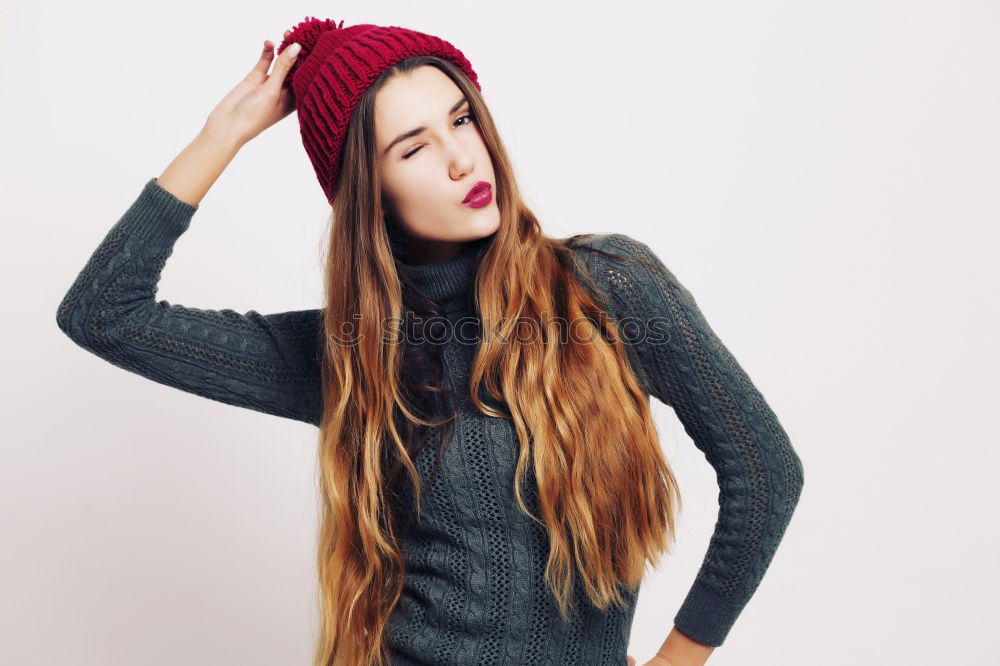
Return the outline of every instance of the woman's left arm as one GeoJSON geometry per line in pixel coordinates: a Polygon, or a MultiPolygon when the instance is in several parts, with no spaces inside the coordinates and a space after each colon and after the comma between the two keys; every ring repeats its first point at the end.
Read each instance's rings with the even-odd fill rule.
{"type": "Polygon", "coordinates": [[[720,490],[718,519],[701,568],[674,621],[674,627],[658,654],[682,665],[703,663],[713,647],[719,647],[763,578],[789,523],[803,486],[803,465],[778,419],[750,378],[710,327],[691,294],[647,245],[619,232],[600,236],[596,248],[639,262],[612,260],[592,251],[588,264],[598,286],[605,292],[618,316],[637,319],[644,334],[638,341],[628,340],[633,365],[649,393],[674,409],[689,436],[715,470],[720,490]]]}

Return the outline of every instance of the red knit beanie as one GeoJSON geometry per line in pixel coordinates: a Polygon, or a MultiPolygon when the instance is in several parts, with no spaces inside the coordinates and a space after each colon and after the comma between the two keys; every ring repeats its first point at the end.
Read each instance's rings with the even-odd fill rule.
{"type": "Polygon", "coordinates": [[[399,62],[416,55],[434,55],[450,61],[462,70],[480,91],[477,75],[464,55],[450,43],[435,36],[396,26],[385,27],[367,24],[344,27],[342,22],[307,17],[288,34],[278,48],[279,55],[289,44],[298,43],[301,49],[283,83],[283,87],[290,87],[294,96],[303,144],[329,202],[333,202],[333,188],[339,172],[341,150],[349,120],[362,95],[381,72],[399,62]]]}

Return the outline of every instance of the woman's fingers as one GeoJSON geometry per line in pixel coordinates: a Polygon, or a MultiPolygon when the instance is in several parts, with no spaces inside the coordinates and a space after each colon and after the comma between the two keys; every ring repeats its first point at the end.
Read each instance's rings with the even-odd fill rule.
{"type": "Polygon", "coordinates": [[[274,47],[270,40],[265,40],[263,50],[259,59],[255,65],[251,73],[257,72],[266,76],[274,54],[274,47]]]}
{"type": "MultiPolygon", "coordinates": [[[[275,45],[269,40],[264,40],[264,45],[261,55],[250,74],[258,73],[263,76],[267,77],[273,60],[275,55],[275,45]]],[[[279,78],[283,79],[294,60],[285,58],[292,55],[290,46],[281,53],[277,64],[272,72],[272,76],[279,73],[279,78]]],[[[292,30],[286,30],[283,34],[283,39],[288,37],[292,30]]],[[[280,80],[277,83],[280,87],[280,80]]]]}
{"type": "MultiPolygon", "coordinates": [[[[267,75],[274,57],[275,49],[275,45],[269,40],[264,40],[264,47],[261,56],[255,65],[253,70],[266,76],[267,75]]],[[[285,30],[283,34],[283,39],[288,37],[292,30],[285,30]]]]}
{"type": "Polygon", "coordinates": [[[300,45],[293,43],[284,49],[275,63],[271,73],[264,85],[272,87],[273,94],[279,94],[285,77],[294,62],[297,55],[300,50],[300,45]]]}

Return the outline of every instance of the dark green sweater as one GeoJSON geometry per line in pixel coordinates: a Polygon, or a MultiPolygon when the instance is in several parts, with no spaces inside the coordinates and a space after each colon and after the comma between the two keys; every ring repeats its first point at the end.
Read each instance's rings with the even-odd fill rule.
{"type": "MultiPolygon", "coordinates": [[[[463,398],[454,444],[448,448],[435,484],[425,486],[425,515],[403,538],[407,573],[404,594],[393,615],[389,636],[394,665],[475,665],[624,666],[636,600],[632,594],[626,610],[597,611],[577,584],[574,600],[578,611],[569,624],[563,623],[543,579],[548,540],[545,531],[519,510],[512,492],[518,445],[511,421],[479,414],[468,397],[468,374],[476,346],[449,341],[443,351],[450,387],[463,398]]],[[[803,485],[803,466],[778,419],[734,358],[710,328],[691,294],[646,245],[622,233],[590,236],[577,250],[610,306],[610,315],[620,322],[627,317],[666,322],[665,344],[645,339],[629,342],[629,356],[647,393],[673,408],[691,439],[715,469],[720,489],[718,519],[701,568],[673,622],[683,633],[707,645],[720,646],[767,570],[793,513],[803,485]],[[652,261],[653,271],[590,251],[593,247],[652,261]]],[[[58,307],[57,324],[74,342],[120,368],[213,400],[319,426],[321,408],[320,368],[322,319],[317,309],[268,314],[190,308],[155,299],[161,270],[197,209],[162,189],[153,177],[99,245],[58,307]]],[[[474,272],[473,253],[465,252],[442,263],[404,267],[424,293],[441,305],[450,322],[472,315],[469,298],[474,272]]],[[[423,480],[429,485],[437,443],[432,440],[415,460],[423,480]]],[[[529,509],[538,514],[533,482],[527,484],[529,509]]]]}

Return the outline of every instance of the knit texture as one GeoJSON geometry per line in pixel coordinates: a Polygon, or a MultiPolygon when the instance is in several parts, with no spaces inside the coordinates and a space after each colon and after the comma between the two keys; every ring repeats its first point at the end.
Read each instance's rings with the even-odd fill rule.
{"type": "MultiPolygon", "coordinates": [[[[626,589],[626,607],[603,612],[593,607],[577,581],[571,622],[563,623],[543,577],[548,548],[548,534],[517,507],[512,488],[519,444],[509,420],[479,414],[469,396],[469,368],[477,346],[450,341],[444,347],[446,373],[460,404],[455,443],[447,449],[439,476],[431,485],[437,430],[415,460],[424,487],[424,513],[402,536],[406,575],[404,594],[392,615],[388,636],[393,665],[624,666],[636,600],[626,589]]],[[[719,486],[719,515],[704,561],[674,621],[682,632],[705,645],[720,646],[762,579],[785,532],[803,487],[803,466],[773,411],[707,322],[691,294],[644,243],[618,233],[588,236],[576,250],[614,320],[657,318],[668,325],[665,341],[630,340],[627,347],[631,364],[647,393],[673,408],[689,436],[715,470],[719,486]],[[603,256],[595,248],[651,262],[649,268],[603,256]]],[[[57,324],[75,343],[119,367],[165,385],[231,405],[318,425],[320,421],[321,311],[314,309],[263,315],[255,311],[199,310],[155,299],[160,274],[177,238],[187,229],[197,208],[176,198],[152,179],[99,245],[58,307],[57,324]]],[[[402,267],[422,290],[439,304],[452,325],[473,316],[470,295],[475,269],[473,253],[465,252],[442,263],[402,267]]],[[[538,498],[531,475],[524,498],[537,516],[538,498]]]]}

